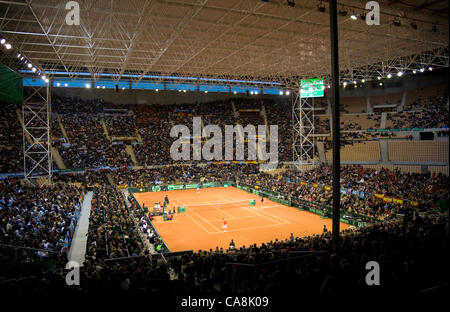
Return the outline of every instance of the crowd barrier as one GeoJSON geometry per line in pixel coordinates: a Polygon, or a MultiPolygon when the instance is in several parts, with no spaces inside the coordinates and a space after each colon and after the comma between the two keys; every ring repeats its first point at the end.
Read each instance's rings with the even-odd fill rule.
{"type": "MultiPolygon", "coordinates": [[[[229,181],[222,181],[220,182],[192,183],[174,184],[162,185],[144,186],[128,187],[128,191],[130,193],[156,192],[161,191],[181,190],[201,188],[220,187],[227,187],[233,183],[229,181]]],[[[119,184],[118,188],[122,189],[128,186],[120,185],[119,184]]]]}
{"type": "Polygon", "coordinates": [[[130,202],[134,202],[136,205],[140,210],[142,215],[144,215],[145,218],[148,223],[156,234],[160,241],[161,241],[164,248],[166,250],[169,252],[170,252],[170,250],[162,238],[159,234],[156,229],[153,225],[147,214],[143,209],[139,203],[134,196],[132,192],[129,192],[129,198],[130,202]]]}

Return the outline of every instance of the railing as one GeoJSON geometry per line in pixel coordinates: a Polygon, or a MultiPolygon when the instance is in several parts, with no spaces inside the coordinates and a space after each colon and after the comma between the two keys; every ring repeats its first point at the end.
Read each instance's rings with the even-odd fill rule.
{"type": "Polygon", "coordinates": [[[216,187],[220,187],[226,185],[230,185],[233,183],[230,181],[219,181],[209,182],[191,181],[188,183],[179,183],[152,185],[142,185],[138,186],[128,187],[128,185],[119,186],[119,188],[128,188],[129,193],[150,192],[164,191],[177,190],[196,189],[198,185],[202,188],[216,187]]]}
{"type": "Polygon", "coordinates": [[[130,202],[134,202],[136,206],[140,209],[142,215],[146,217],[145,218],[148,223],[156,234],[158,238],[162,243],[162,245],[166,251],[170,252],[170,250],[162,238],[159,234],[156,229],[153,225],[151,221],[148,217],[148,216],[143,209],[139,203],[134,196],[132,192],[129,193],[129,198],[130,202]]]}
{"type": "MultiPolygon", "coordinates": [[[[236,187],[258,195],[262,194],[266,196],[271,200],[285,205],[294,207],[308,211],[328,218],[332,218],[332,209],[330,206],[311,201],[304,200],[299,198],[293,198],[289,195],[283,194],[278,192],[261,189],[256,190],[254,187],[245,183],[239,182],[236,187]]],[[[340,216],[340,221],[351,225],[358,226],[362,226],[368,222],[380,222],[377,218],[346,211],[341,209],[340,216]]]]}
{"type": "Polygon", "coordinates": [[[50,250],[46,250],[28,247],[11,245],[0,244],[0,254],[2,259],[13,259],[36,260],[46,260],[56,258],[59,253],[58,251],[50,250]],[[38,254],[40,251],[41,255],[38,254]]]}
{"type": "Polygon", "coordinates": [[[429,200],[423,205],[430,209],[432,206],[433,205],[437,205],[439,201],[439,211],[442,212],[448,211],[449,207],[449,192],[445,192],[445,193],[440,194],[429,200]]]}
{"type": "Polygon", "coordinates": [[[268,272],[274,272],[277,270],[281,272],[290,270],[292,266],[298,267],[299,262],[303,261],[307,257],[311,257],[327,253],[327,251],[300,251],[296,254],[302,254],[290,258],[290,254],[286,254],[287,258],[258,264],[236,263],[226,263],[226,280],[232,292],[249,292],[256,291],[258,286],[260,283],[260,276],[266,276],[268,272]]]}

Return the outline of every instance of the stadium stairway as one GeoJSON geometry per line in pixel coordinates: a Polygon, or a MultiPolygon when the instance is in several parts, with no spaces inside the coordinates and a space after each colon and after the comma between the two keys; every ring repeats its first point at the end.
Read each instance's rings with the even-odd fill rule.
{"type": "Polygon", "coordinates": [[[66,141],[66,142],[70,144],[70,143],[66,130],[64,126],[60,115],[58,115],[57,118],[58,123],[60,127],[62,133],[66,141]]]}
{"type": "Polygon", "coordinates": [[[62,170],[67,169],[61,156],[59,152],[56,148],[52,146],[51,149],[52,157],[56,164],[58,168],[58,169],[62,170]]]}
{"type": "Polygon", "coordinates": [[[236,109],[236,107],[234,101],[231,101],[232,108],[233,114],[236,119],[239,117],[239,113],[236,109]]]}
{"type": "Polygon", "coordinates": [[[319,157],[320,163],[325,163],[327,162],[325,153],[324,142],[316,142],[316,146],[319,154],[319,157]]]}
{"type": "Polygon", "coordinates": [[[366,109],[367,113],[372,114],[373,112],[373,108],[371,104],[371,100],[370,96],[367,96],[366,99],[366,109]]]}
{"type": "Polygon", "coordinates": [[[105,122],[104,119],[101,119],[102,129],[103,127],[104,133],[105,135],[108,140],[111,141],[111,138],[110,138],[108,130],[105,122]]]}
{"type": "Polygon", "coordinates": [[[400,105],[397,107],[397,111],[402,112],[404,110],[404,106],[406,102],[407,95],[407,91],[404,91],[402,95],[402,97],[400,105]]]}
{"type": "Polygon", "coordinates": [[[268,143],[270,140],[269,124],[268,121],[266,112],[265,107],[266,106],[262,105],[262,110],[261,108],[260,114],[264,121],[265,127],[266,125],[266,139],[268,143]]]}
{"type": "Polygon", "coordinates": [[[134,166],[139,166],[139,165],[136,158],[132,145],[127,144],[125,148],[126,152],[130,157],[132,161],[134,166]]]}
{"type": "MultiPolygon", "coordinates": [[[[388,141],[386,140],[380,140],[379,143],[380,153],[381,159],[381,163],[385,165],[391,164],[391,162],[389,158],[388,147],[388,141]]],[[[383,114],[385,114],[384,112],[383,114]]]]}
{"type": "Polygon", "coordinates": [[[387,116],[387,112],[382,112],[381,117],[380,123],[380,127],[381,129],[385,129],[386,128],[387,116]]]}
{"type": "Polygon", "coordinates": [[[117,188],[117,185],[115,181],[114,180],[114,179],[110,173],[107,173],[106,175],[107,179],[111,186],[115,188],[116,186],[117,188]]]}
{"type": "Polygon", "coordinates": [[[89,226],[89,220],[91,209],[91,204],[93,196],[93,192],[89,190],[84,197],[79,218],[75,230],[74,234],[69,251],[68,256],[69,261],[73,261],[77,262],[81,267],[85,259],[86,248],[87,242],[87,237],[89,226]]]}
{"type": "MultiPolygon", "coordinates": [[[[22,114],[21,110],[17,109],[16,112],[16,113],[18,117],[18,119],[21,125],[22,129],[24,128],[23,117],[22,119],[22,114]]],[[[26,138],[29,144],[32,144],[33,142],[32,138],[31,137],[28,133],[25,133],[26,138]]]]}
{"type": "Polygon", "coordinates": [[[143,143],[143,141],[142,137],[137,129],[136,130],[136,138],[137,142],[142,143],[143,143]]]}

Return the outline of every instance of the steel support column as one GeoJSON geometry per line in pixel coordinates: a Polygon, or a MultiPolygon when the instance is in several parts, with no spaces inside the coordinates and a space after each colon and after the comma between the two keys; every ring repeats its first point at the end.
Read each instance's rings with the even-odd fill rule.
{"type": "Polygon", "coordinates": [[[46,87],[35,88],[32,93],[25,98],[22,107],[23,129],[23,144],[24,166],[24,178],[31,181],[41,178],[45,179],[47,184],[51,184],[52,174],[51,133],[50,135],[51,119],[51,110],[50,85],[48,82],[46,87]],[[41,93],[42,89],[45,92],[41,93]]]}
{"type": "Polygon", "coordinates": [[[331,88],[332,123],[333,160],[332,168],[333,184],[333,215],[332,230],[334,247],[339,249],[340,203],[340,120],[339,116],[340,112],[339,95],[339,66],[338,43],[338,31],[337,8],[337,0],[330,0],[330,23],[331,67],[331,77],[332,81],[331,88]]]}
{"type": "Polygon", "coordinates": [[[298,94],[294,94],[294,99],[292,107],[293,123],[293,158],[294,164],[299,170],[304,171],[309,167],[314,165],[315,148],[314,143],[314,102],[313,98],[301,98],[299,89],[298,94]]]}

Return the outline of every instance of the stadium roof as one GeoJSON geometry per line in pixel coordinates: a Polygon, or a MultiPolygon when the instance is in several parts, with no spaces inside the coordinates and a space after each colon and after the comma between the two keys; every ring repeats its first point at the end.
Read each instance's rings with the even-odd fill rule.
{"type": "MultiPolygon", "coordinates": [[[[287,86],[294,86],[299,78],[324,76],[326,80],[330,72],[330,39],[328,1],[304,0],[157,0],[152,1],[136,0],[79,0],[80,10],[80,25],[66,25],[66,1],[55,0],[13,1],[0,1],[0,34],[36,66],[43,71],[64,71],[70,76],[75,76],[80,72],[89,72],[95,75],[106,73],[112,74],[117,81],[125,74],[132,75],[136,81],[153,74],[159,75],[193,77],[212,77],[222,79],[236,79],[279,82],[287,86]],[[326,8],[325,13],[317,9],[320,4],[326,8]]],[[[341,80],[370,79],[389,73],[419,69],[426,66],[448,67],[448,0],[380,0],[381,17],[379,26],[368,26],[360,16],[366,14],[365,6],[367,1],[338,1],[338,10],[347,11],[345,16],[339,15],[340,60],[341,80]],[[356,20],[351,18],[352,13],[358,16],[356,20]]]]}

